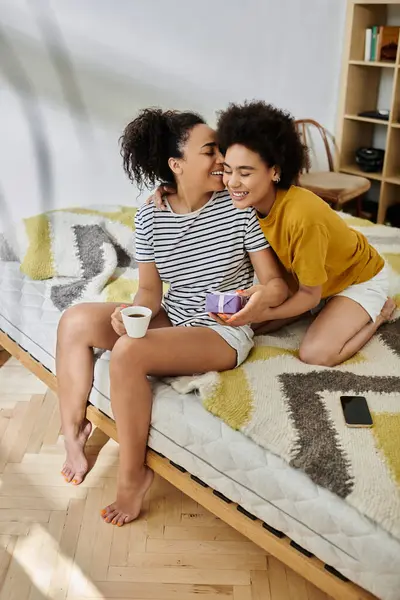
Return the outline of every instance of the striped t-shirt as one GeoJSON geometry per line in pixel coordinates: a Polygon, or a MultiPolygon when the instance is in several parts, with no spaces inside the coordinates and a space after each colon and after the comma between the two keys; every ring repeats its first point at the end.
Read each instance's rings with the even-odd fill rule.
{"type": "Polygon", "coordinates": [[[170,284],[169,288],[164,297],[163,305],[173,325],[188,326],[215,325],[215,321],[209,318],[205,310],[206,293],[211,291],[230,292],[250,287],[253,282],[254,271],[248,254],[269,247],[258,222],[254,209],[249,208],[242,210],[235,208],[227,191],[213,193],[211,198],[200,210],[187,214],[175,214],[167,203],[168,210],[159,210],[152,204],[142,206],[138,211],[135,219],[136,229],[136,262],[155,262],[161,280],[170,284]]]}

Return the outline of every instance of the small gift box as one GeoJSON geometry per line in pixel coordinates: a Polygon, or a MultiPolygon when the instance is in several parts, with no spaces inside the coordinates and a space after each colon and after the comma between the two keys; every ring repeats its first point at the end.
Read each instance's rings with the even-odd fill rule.
{"type": "Polygon", "coordinates": [[[245,303],[245,298],[243,298],[237,294],[231,293],[226,293],[215,292],[211,293],[206,293],[206,311],[209,313],[216,313],[233,314],[241,310],[245,303]]]}

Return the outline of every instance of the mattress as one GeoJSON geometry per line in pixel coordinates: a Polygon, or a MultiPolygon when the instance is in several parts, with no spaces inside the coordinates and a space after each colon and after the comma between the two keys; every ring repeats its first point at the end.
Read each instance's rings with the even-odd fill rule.
{"type": "MultiPolygon", "coordinates": [[[[181,395],[162,383],[154,383],[154,402],[149,442],[151,448],[167,457],[269,525],[278,530],[356,583],[384,600],[400,600],[400,542],[331,492],[314,484],[304,473],[294,469],[279,457],[265,450],[206,411],[194,394],[181,395]]],[[[22,275],[17,262],[0,262],[0,328],[50,370],[55,371],[56,328],[61,315],[48,297],[45,282],[32,281],[22,275]]],[[[105,352],[96,361],[94,385],[89,400],[107,415],[112,416],[109,397],[109,380],[108,375],[109,353],[105,352]]]]}

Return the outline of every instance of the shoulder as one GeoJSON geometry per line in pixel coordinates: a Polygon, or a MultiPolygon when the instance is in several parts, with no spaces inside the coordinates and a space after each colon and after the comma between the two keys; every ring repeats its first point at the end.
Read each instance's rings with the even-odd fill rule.
{"type": "Polygon", "coordinates": [[[322,223],[332,210],[328,204],[311,191],[297,186],[292,186],[287,192],[284,201],[284,212],[288,217],[290,214],[292,220],[299,224],[306,226],[322,223]]]}
{"type": "Polygon", "coordinates": [[[154,217],[156,210],[154,203],[148,204],[150,205],[144,204],[137,210],[135,218],[135,224],[136,230],[150,231],[153,229],[154,217]]]}
{"type": "Polygon", "coordinates": [[[294,200],[297,202],[302,202],[304,206],[313,206],[321,204],[325,205],[324,201],[311,191],[305,188],[293,185],[292,185],[287,192],[286,196],[288,200],[294,200]]]}
{"type": "Polygon", "coordinates": [[[142,220],[153,215],[156,209],[155,205],[152,201],[150,204],[145,204],[141,205],[137,211],[136,216],[136,218],[142,220]]]}

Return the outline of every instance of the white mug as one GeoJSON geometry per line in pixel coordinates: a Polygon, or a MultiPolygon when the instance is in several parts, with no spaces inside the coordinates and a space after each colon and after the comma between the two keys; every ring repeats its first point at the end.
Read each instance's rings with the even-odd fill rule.
{"type": "Polygon", "coordinates": [[[128,336],[134,338],[141,338],[145,336],[152,316],[152,312],[149,308],[141,306],[131,306],[121,309],[121,313],[124,325],[128,336]],[[131,316],[136,315],[138,316],[131,316]]]}

